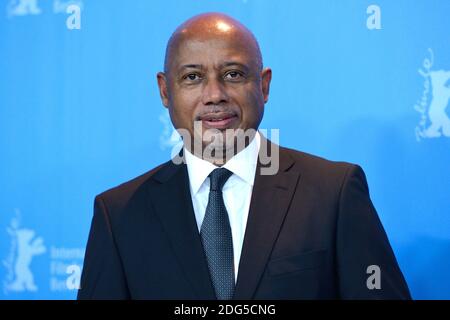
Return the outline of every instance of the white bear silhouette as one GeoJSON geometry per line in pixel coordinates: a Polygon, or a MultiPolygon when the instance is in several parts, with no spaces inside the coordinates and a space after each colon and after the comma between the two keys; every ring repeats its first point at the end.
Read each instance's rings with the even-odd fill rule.
{"type": "Polygon", "coordinates": [[[446,113],[446,109],[449,103],[450,97],[450,86],[446,84],[450,79],[450,71],[441,70],[437,71],[430,71],[429,76],[431,80],[432,88],[432,99],[428,111],[428,116],[431,124],[424,132],[424,136],[429,137],[437,137],[441,136],[440,130],[442,130],[442,134],[447,137],[450,137],[450,119],[446,113]]]}
{"type": "Polygon", "coordinates": [[[33,230],[25,229],[14,229],[9,231],[17,238],[17,256],[14,263],[14,268],[15,280],[8,286],[8,290],[19,291],[27,290],[32,291],[36,291],[37,287],[34,282],[34,278],[30,268],[31,261],[33,256],[41,254],[46,251],[42,238],[38,237],[33,240],[35,233],[33,230]]]}

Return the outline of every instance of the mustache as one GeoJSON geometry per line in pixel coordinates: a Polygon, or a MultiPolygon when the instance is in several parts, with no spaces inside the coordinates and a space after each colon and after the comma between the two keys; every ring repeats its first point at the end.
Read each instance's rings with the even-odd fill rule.
{"type": "Polygon", "coordinates": [[[216,105],[212,105],[214,106],[209,106],[206,108],[198,112],[195,117],[195,120],[200,120],[206,116],[210,115],[219,114],[232,116],[236,116],[239,114],[231,107],[222,106],[216,105]]]}

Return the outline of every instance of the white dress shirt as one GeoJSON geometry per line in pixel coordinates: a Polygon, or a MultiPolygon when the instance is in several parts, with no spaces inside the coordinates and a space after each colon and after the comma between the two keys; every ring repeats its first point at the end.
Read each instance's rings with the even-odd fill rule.
{"type": "MultiPolygon", "coordinates": [[[[222,190],[224,202],[228,213],[232,234],[234,258],[235,276],[235,283],[237,280],[238,268],[242,249],[254,181],[260,144],[260,136],[258,131],[255,136],[248,146],[235,155],[222,166],[233,173],[224,185],[222,190]]],[[[199,232],[204,218],[209,196],[210,182],[208,176],[213,170],[220,167],[197,157],[184,148],[184,152],[189,176],[190,189],[195,216],[199,232]]]]}

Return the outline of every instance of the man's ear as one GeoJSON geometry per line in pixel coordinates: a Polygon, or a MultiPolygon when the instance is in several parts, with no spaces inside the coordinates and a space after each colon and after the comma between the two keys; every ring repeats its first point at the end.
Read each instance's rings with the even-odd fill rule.
{"type": "Polygon", "coordinates": [[[160,95],[163,104],[167,109],[169,105],[168,91],[167,88],[167,80],[166,75],[162,72],[158,72],[157,75],[157,79],[160,95]]]}
{"type": "Polygon", "coordinates": [[[268,103],[267,102],[269,98],[270,84],[272,76],[272,71],[270,68],[266,68],[262,70],[261,75],[261,83],[262,91],[264,98],[264,103],[268,103]]]}

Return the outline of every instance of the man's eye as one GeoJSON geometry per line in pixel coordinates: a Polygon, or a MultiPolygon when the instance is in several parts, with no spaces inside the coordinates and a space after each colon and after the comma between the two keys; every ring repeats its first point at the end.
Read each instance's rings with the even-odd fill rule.
{"type": "Polygon", "coordinates": [[[200,78],[198,74],[192,73],[193,74],[189,74],[184,77],[186,80],[193,81],[199,80],[200,78]]]}
{"type": "Polygon", "coordinates": [[[226,79],[231,80],[237,80],[241,78],[242,76],[243,75],[239,72],[235,71],[230,71],[232,72],[228,72],[225,76],[226,79]]]}

